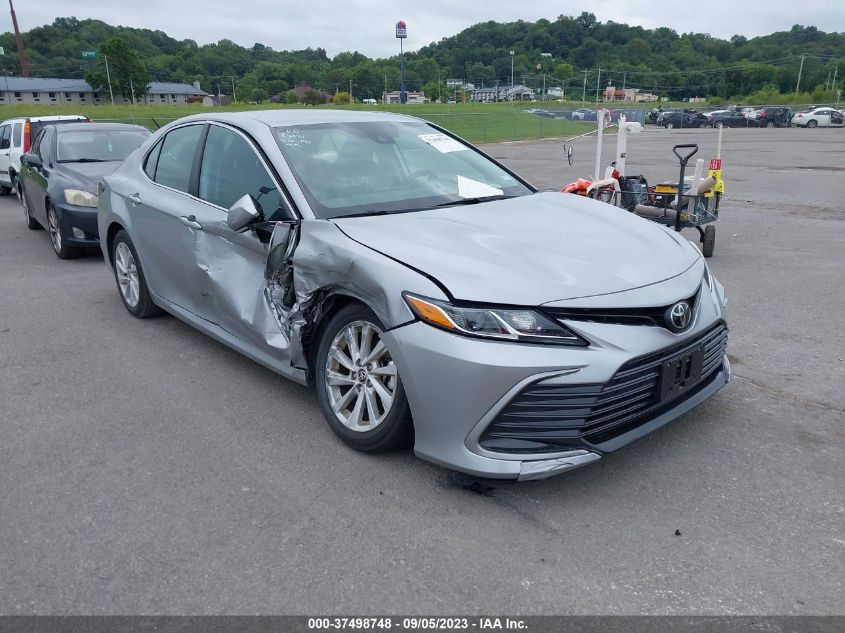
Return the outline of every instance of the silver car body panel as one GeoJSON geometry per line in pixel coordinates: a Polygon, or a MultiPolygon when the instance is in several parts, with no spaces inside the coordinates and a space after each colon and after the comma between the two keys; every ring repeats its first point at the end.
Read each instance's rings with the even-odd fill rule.
{"type": "MultiPolygon", "coordinates": [[[[479,447],[478,437],[490,421],[524,385],[547,380],[561,385],[607,382],[626,361],[695,337],[725,317],[721,287],[710,276],[700,252],[679,234],[610,206],[568,194],[536,194],[509,200],[376,217],[316,219],[277,145],[272,127],[334,121],[347,122],[404,118],[386,113],[313,110],[309,109],[191,116],[162,128],[105,180],[98,216],[102,249],[108,261],[109,229],[124,228],[132,238],[156,303],[181,319],[272,370],[303,384],[309,381],[308,347],[324,314],[338,298],[358,300],[371,308],[385,327],[383,339],[400,370],[414,419],[416,454],[435,462],[483,477],[533,479],[553,475],[599,459],[603,450],[581,450],[527,455],[494,453],[479,447]],[[269,245],[259,241],[254,231],[235,233],[226,225],[226,211],[194,197],[151,182],[141,170],[146,154],[166,131],[195,121],[232,125],[258,146],[299,220],[294,225],[279,223],[269,245]],[[575,321],[563,323],[591,343],[586,347],[518,343],[457,336],[417,321],[402,297],[404,291],[432,298],[528,306],[614,308],[663,306],[691,296],[701,287],[691,327],[679,335],[664,328],[575,321]],[[201,231],[161,216],[161,210],[175,205],[174,213],[196,215],[201,231]],[[127,200],[136,193],[150,210],[127,200]]],[[[619,446],[667,422],[706,399],[730,379],[727,358],[718,376],[702,391],[620,439],[619,446]]]]}

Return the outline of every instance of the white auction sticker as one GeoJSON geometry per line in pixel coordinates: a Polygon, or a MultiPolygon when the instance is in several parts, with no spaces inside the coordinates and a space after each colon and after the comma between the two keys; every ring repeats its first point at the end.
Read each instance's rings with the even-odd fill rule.
{"type": "Polygon", "coordinates": [[[465,151],[469,148],[456,140],[444,134],[424,134],[417,137],[430,145],[442,153],[448,153],[458,151],[465,151]]]}

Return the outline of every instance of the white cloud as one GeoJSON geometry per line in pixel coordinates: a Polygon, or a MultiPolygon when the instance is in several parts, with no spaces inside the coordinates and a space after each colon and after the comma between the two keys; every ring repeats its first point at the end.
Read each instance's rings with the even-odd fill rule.
{"type": "MultiPolygon", "coordinates": [[[[789,28],[794,24],[814,25],[825,31],[845,31],[845,3],[826,0],[805,0],[800,3],[773,3],[760,0],[707,0],[706,10],[693,8],[678,10],[678,6],[668,2],[664,11],[656,0],[589,0],[578,5],[549,0],[521,3],[510,0],[429,0],[425,2],[373,0],[294,2],[290,0],[148,0],[88,0],[70,5],[66,0],[40,0],[36,2],[20,2],[16,10],[19,24],[23,30],[52,22],[55,17],[97,18],[109,23],[161,30],[178,39],[192,39],[201,44],[227,38],[247,47],[258,41],[275,49],[325,48],[330,55],[346,50],[357,50],[371,57],[391,56],[399,51],[393,30],[396,20],[403,19],[408,23],[409,35],[405,49],[412,50],[456,33],[475,23],[491,20],[501,21],[554,19],[561,13],[577,15],[582,11],[592,11],[602,21],[612,20],[647,27],[668,26],[680,32],[706,32],[716,37],[727,38],[736,33],[751,37],[789,28]]],[[[7,18],[6,29],[12,28],[7,18]]]]}

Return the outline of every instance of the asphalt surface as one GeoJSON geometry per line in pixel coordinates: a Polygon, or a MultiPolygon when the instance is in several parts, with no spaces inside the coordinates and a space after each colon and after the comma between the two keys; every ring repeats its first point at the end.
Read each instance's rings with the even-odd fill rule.
{"type": "MultiPolygon", "coordinates": [[[[123,308],[109,270],[98,256],[62,262],[53,255],[46,232],[29,232],[14,198],[0,199],[0,614],[508,613],[535,614],[845,614],[845,241],[844,130],[727,130],[723,152],[727,188],[711,266],[728,291],[734,382],[690,414],[592,466],[544,482],[496,485],[463,480],[406,452],[377,457],[355,453],[337,441],[322,419],[314,396],[170,317],[134,320],[123,308]]],[[[486,148],[541,186],[556,188],[592,170],[593,145],[578,141],[573,168],[566,165],[560,141],[491,145],[486,148]]],[[[652,182],[676,176],[673,142],[700,142],[704,159],[714,154],[715,132],[648,130],[629,142],[628,174],[644,172],[652,182]]]]}

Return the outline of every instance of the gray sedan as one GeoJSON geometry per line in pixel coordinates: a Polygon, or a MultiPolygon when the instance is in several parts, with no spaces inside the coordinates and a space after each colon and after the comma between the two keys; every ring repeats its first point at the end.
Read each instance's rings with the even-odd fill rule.
{"type": "Polygon", "coordinates": [[[396,114],[321,110],[280,110],[186,117],[158,131],[114,173],[106,178],[99,199],[98,223],[102,249],[114,272],[121,300],[132,315],[149,318],[163,309],[283,376],[314,387],[329,426],[348,445],[367,452],[413,445],[417,455],[459,471],[494,478],[537,479],[587,464],[673,420],[719,390],[730,379],[724,290],[709,271],[699,250],[679,234],[609,205],[567,194],[541,192],[479,150],[428,122],[396,114]]]}

